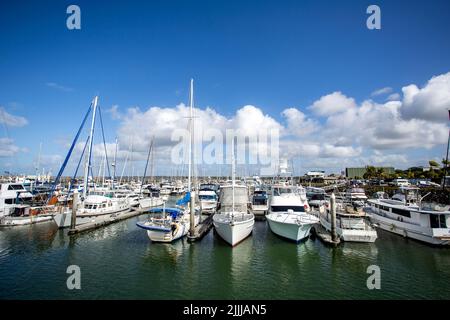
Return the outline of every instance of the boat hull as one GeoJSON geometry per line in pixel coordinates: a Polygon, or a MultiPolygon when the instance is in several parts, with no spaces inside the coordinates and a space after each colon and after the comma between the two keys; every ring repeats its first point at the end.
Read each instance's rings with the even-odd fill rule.
{"type": "Polygon", "coordinates": [[[279,236],[298,243],[299,242],[305,239],[309,236],[311,229],[314,224],[298,224],[293,221],[289,221],[281,222],[276,220],[277,214],[272,213],[267,215],[266,214],[266,219],[272,232],[279,236]]]}
{"type": "Polygon", "coordinates": [[[49,215],[45,215],[47,216],[33,216],[17,217],[5,216],[0,219],[0,227],[9,227],[18,226],[29,225],[38,223],[47,222],[52,220],[53,216],[49,215]]]}
{"type": "Polygon", "coordinates": [[[139,209],[143,210],[155,207],[161,206],[164,204],[164,200],[161,198],[144,198],[139,200],[139,209]]]}
{"type": "Polygon", "coordinates": [[[177,240],[187,235],[188,232],[190,227],[190,223],[188,222],[184,222],[186,223],[180,223],[176,231],[176,232],[171,231],[155,230],[147,230],[147,234],[150,240],[153,242],[169,243],[177,240]]]}
{"type": "MultiPolygon", "coordinates": [[[[336,233],[343,241],[348,242],[363,242],[372,243],[376,241],[377,237],[376,230],[369,230],[347,229],[343,229],[337,226],[336,227],[336,233]]],[[[321,225],[329,232],[331,232],[331,223],[322,216],[321,215],[320,221],[321,225]]]]}
{"type": "Polygon", "coordinates": [[[434,229],[422,227],[408,223],[406,223],[388,218],[375,213],[370,214],[370,220],[374,223],[380,228],[386,231],[405,237],[410,238],[430,244],[435,245],[441,245],[446,246],[450,245],[450,235],[447,235],[447,237],[433,237],[433,230],[437,231],[434,233],[438,233],[439,229],[434,229]]]}
{"type": "Polygon", "coordinates": [[[251,234],[253,229],[255,219],[253,214],[249,219],[241,221],[232,221],[228,219],[220,217],[224,215],[217,215],[217,214],[213,216],[213,223],[216,231],[222,239],[232,246],[237,245],[251,234]]]}

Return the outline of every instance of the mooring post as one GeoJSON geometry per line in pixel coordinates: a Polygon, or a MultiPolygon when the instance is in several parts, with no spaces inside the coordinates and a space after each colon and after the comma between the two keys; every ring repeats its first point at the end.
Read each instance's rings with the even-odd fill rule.
{"type": "Polygon", "coordinates": [[[74,190],[73,197],[72,212],[71,217],[71,221],[70,230],[72,231],[75,229],[76,225],[76,215],[79,199],[79,195],[78,190],[74,190]]]}
{"type": "Polygon", "coordinates": [[[331,233],[332,241],[335,242],[337,241],[336,226],[336,200],[335,195],[333,192],[330,197],[330,206],[331,224],[331,233]]]}

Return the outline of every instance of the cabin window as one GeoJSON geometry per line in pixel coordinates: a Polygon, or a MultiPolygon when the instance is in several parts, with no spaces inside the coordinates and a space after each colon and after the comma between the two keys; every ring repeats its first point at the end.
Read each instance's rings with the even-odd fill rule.
{"type": "Polygon", "coordinates": [[[447,228],[446,221],[446,215],[440,214],[442,215],[439,215],[440,224],[440,228],[447,228]]]}
{"type": "Polygon", "coordinates": [[[5,204],[14,204],[14,199],[10,198],[11,199],[5,199],[5,204]]]}
{"type": "Polygon", "coordinates": [[[437,215],[431,214],[429,215],[430,217],[430,227],[433,228],[439,228],[439,216],[437,215]]]}
{"type": "Polygon", "coordinates": [[[9,185],[8,188],[8,190],[24,190],[23,186],[19,185],[9,185]]]}
{"type": "Polygon", "coordinates": [[[393,213],[406,217],[410,218],[411,216],[410,217],[410,213],[409,211],[395,208],[392,208],[392,213],[393,213]]]}

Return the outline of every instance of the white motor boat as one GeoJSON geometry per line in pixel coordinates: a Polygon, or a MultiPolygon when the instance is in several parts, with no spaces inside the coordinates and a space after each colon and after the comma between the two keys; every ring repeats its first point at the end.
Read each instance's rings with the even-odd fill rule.
{"type": "Polygon", "coordinates": [[[252,211],[255,215],[255,216],[259,216],[264,217],[264,215],[268,213],[269,209],[269,204],[267,192],[264,190],[255,190],[252,197],[251,207],[252,211]]]}
{"type": "Polygon", "coordinates": [[[233,184],[221,187],[220,204],[219,212],[213,216],[213,223],[216,231],[220,237],[232,246],[235,246],[249,236],[252,232],[255,220],[254,214],[249,212],[248,207],[248,190],[246,185],[237,185],[233,184]]]}
{"type": "Polygon", "coordinates": [[[0,227],[7,227],[20,226],[34,224],[38,223],[51,221],[53,218],[53,214],[49,212],[45,212],[44,208],[33,208],[28,205],[17,204],[9,207],[8,215],[0,217],[0,227]]]}
{"type": "Polygon", "coordinates": [[[434,245],[450,245],[450,205],[442,206],[422,205],[418,188],[403,187],[396,193],[396,197],[392,199],[369,199],[368,202],[371,211],[370,218],[372,222],[382,229],[393,233],[434,245]]]}
{"type": "MultiPolygon", "coordinates": [[[[336,233],[344,242],[374,242],[377,238],[377,232],[371,225],[362,206],[347,204],[339,202],[336,205],[336,233]]],[[[331,232],[331,214],[329,208],[323,212],[320,212],[320,223],[327,231],[331,232]]]]}
{"type": "MultiPolygon", "coordinates": [[[[99,219],[106,219],[128,211],[130,210],[130,203],[126,197],[118,198],[114,198],[103,195],[97,195],[88,195],[81,205],[81,208],[78,208],[76,214],[76,225],[79,225],[91,222],[95,222],[99,219]]],[[[60,229],[61,228],[70,227],[71,224],[72,210],[68,209],[61,213],[56,213],[54,216],[54,220],[60,229]]]]}
{"type": "Polygon", "coordinates": [[[282,237],[292,241],[299,242],[309,236],[312,226],[318,223],[319,219],[317,217],[306,212],[309,207],[306,200],[301,196],[304,192],[299,191],[303,187],[298,187],[282,185],[272,187],[272,197],[271,197],[269,213],[266,215],[266,219],[272,232],[282,237]]]}
{"type": "Polygon", "coordinates": [[[365,193],[364,189],[362,188],[357,187],[354,187],[347,189],[345,193],[345,201],[350,203],[351,204],[355,203],[360,206],[364,205],[368,198],[365,193]]]}
{"type": "Polygon", "coordinates": [[[202,214],[211,214],[216,212],[218,204],[218,197],[216,192],[212,190],[206,190],[204,189],[199,191],[199,198],[200,206],[202,214]]]}

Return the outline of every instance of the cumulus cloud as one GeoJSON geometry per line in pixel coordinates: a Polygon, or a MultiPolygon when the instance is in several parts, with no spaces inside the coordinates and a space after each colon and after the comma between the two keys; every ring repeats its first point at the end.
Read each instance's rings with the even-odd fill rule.
{"type": "Polygon", "coordinates": [[[9,113],[2,107],[0,105],[0,124],[2,124],[6,125],[10,127],[22,127],[28,124],[28,120],[25,118],[20,116],[16,116],[9,113]]]}
{"type": "Polygon", "coordinates": [[[450,72],[447,73],[431,78],[424,87],[420,88],[414,84],[409,85],[402,88],[403,94],[403,103],[401,111],[402,116],[406,119],[420,119],[435,122],[448,122],[448,111],[450,108],[450,72]]]}
{"type": "Polygon", "coordinates": [[[287,133],[295,135],[300,137],[303,136],[308,135],[315,132],[319,129],[319,125],[318,121],[309,118],[301,111],[295,108],[289,108],[282,111],[282,116],[286,119],[287,125],[287,133]]]}
{"type": "Polygon", "coordinates": [[[326,116],[346,111],[350,109],[356,108],[356,104],[354,99],[350,98],[343,94],[339,91],[323,96],[318,100],[313,103],[309,108],[315,113],[320,116],[326,116]]]}

